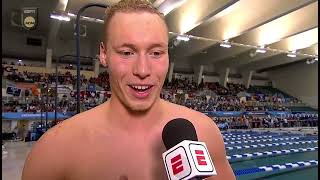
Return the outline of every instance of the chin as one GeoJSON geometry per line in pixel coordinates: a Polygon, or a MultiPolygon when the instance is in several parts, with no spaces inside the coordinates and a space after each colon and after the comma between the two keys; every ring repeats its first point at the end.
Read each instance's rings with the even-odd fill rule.
{"type": "Polygon", "coordinates": [[[152,103],[148,102],[145,102],[141,103],[133,103],[128,105],[130,111],[137,112],[145,112],[149,110],[152,106],[152,103]]]}
{"type": "Polygon", "coordinates": [[[148,106],[144,106],[140,105],[142,106],[138,105],[140,106],[134,106],[130,107],[130,111],[133,112],[146,112],[151,108],[148,106]]]}

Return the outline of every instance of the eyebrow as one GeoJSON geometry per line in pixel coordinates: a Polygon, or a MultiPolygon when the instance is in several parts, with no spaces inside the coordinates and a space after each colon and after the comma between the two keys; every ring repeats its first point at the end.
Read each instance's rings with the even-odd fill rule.
{"type": "MultiPolygon", "coordinates": [[[[157,47],[166,48],[168,47],[168,45],[163,43],[154,43],[150,45],[147,49],[149,50],[157,47]]],[[[133,49],[133,50],[137,50],[138,49],[136,45],[129,43],[124,43],[119,46],[114,47],[116,48],[127,47],[133,49]]]]}
{"type": "Polygon", "coordinates": [[[163,48],[167,48],[169,46],[167,44],[161,43],[153,43],[155,44],[151,44],[151,45],[148,49],[148,50],[159,47],[163,48]]]}

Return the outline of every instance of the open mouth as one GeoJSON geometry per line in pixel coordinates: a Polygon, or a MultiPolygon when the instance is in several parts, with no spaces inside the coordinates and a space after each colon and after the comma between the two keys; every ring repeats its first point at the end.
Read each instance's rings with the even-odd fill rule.
{"type": "Polygon", "coordinates": [[[138,92],[144,92],[152,88],[152,85],[129,85],[129,87],[138,92]]]}

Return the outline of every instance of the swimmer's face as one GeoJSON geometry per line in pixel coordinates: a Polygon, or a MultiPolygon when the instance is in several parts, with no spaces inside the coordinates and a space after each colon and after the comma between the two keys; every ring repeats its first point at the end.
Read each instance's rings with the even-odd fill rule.
{"type": "Polygon", "coordinates": [[[100,60],[103,65],[108,66],[112,95],[112,99],[118,100],[127,108],[131,111],[145,111],[151,108],[154,103],[155,102],[160,99],[160,92],[164,82],[168,68],[169,59],[168,52],[168,35],[166,26],[163,20],[158,15],[146,12],[117,12],[111,20],[109,25],[107,41],[105,46],[101,43],[100,50],[100,60]]]}

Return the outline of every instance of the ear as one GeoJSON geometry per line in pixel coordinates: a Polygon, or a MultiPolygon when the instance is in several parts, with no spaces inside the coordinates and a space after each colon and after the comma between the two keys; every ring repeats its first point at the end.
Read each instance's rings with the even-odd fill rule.
{"type": "Polygon", "coordinates": [[[101,42],[99,48],[99,55],[100,63],[105,67],[107,67],[106,51],[106,50],[104,46],[104,44],[105,43],[101,42]]]}

